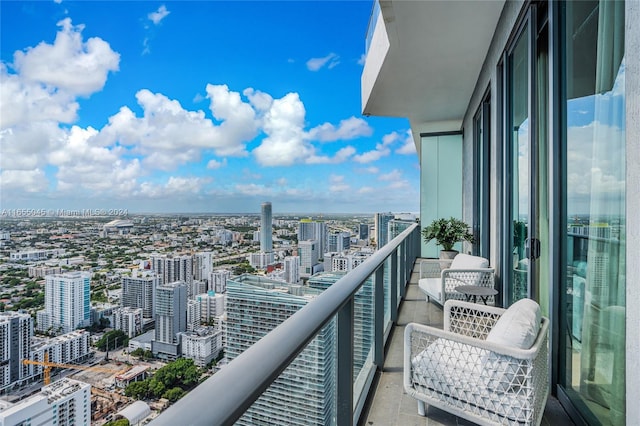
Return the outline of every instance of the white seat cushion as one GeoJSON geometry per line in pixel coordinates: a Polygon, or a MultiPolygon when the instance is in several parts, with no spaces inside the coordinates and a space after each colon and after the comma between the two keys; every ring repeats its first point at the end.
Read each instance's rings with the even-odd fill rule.
{"type": "Polygon", "coordinates": [[[419,287],[424,293],[442,303],[442,281],[440,277],[436,278],[424,278],[420,279],[418,283],[419,287]]]}
{"type": "Polygon", "coordinates": [[[489,263],[488,259],[482,257],[469,255],[462,253],[458,253],[454,258],[450,266],[450,269],[476,269],[487,268],[489,267],[489,263]]]}

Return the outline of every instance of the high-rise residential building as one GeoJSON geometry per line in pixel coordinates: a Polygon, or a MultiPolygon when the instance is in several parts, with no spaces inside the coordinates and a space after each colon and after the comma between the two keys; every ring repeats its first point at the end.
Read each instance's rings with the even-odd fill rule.
{"type": "Polygon", "coordinates": [[[161,281],[159,277],[156,273],[151,272],[144,275],[138,275],[130,277],[123,276],[121,280],[122,288],[121,303],[121,307],[142,308],[144,318],[153,318],[154,312],[155,292],[161,281]]]}
{"type": "Polygon", "coordinates": [[[161,357],[172,359],[180,355],[178,333],[183,332],[187,330],[187,291],[185,283],[181,281],[177,281],[169,284],[158,286],[156,294],[156,310],[155,337],[152,343],[152,349],[153,353],[161,357]]]}
{"type": "Polygon", "coordinates": [[[90,293],[90,274],[86,272],[70,272],[63,274],[49,275],[45,276],[45,310],[38,312],[38,320],[37,329],[42,332],[67,333],[81,327],[91,326],[90,293]]]}
{"type": "Polygon", "coordinates": [[[264,202],[261,206],[261,217],[260,240],[260,251],[267,253],[273,251],[272,238],[272,206],[270,202],[264,202]]]}
{"type": "Polygon", "coordinates": [[[377,248],[380,248],[385,245],[389,242],[389,234],[388,223],[395,218],[395,215],[391,213],[377,213],[374,215],[374,219],[376,234],[376,240],[377,248]]]}
{"type": "Polygon", "coordinates": [[[0,401],[0,425],[24,425],[89,426],[91,422],[91,385],[86,383],[68,378],[63,378],[41,388],[40,392],[16,403],[0,401]]]}
{"type": "Polygon", "coordinates": [[[143,327],[143,309],[134,307],[122,307],[114,310],[112,314],[113,320],[113,326],[115,330],[120,330],[127,334],[130,339],[142,333],[143,327]]]}
{"type": "Polygon", "coordinates": [[[30,376],[28,366],[21,363],[25,359],[29,359],[31,347],[31,339],[33,335],[33,319],[29,314],[13,312],[9,311],[0,313],[0,389],[4,389],[9,386],[15,383],[19,383],[25,380],[30,376]]]}
{"type": "Polygon", "coordinates": [[[187,303],[187,331],[191,332],[195,329],[201,327],[201,304],[199,300],[198,301],[196,295],[196,299],[188,300],[187,303]]]}
{"type": "Polygon", "coordinates": [[[193,360],[195,365],[199,367],[205,367],[218,356],[223,348],[222,343],[222,331],[220,328],[208,327],[199,327],[191,331],[180,333],[181,347],[182,356],[193,360]]]}
{"type": "Polygon", "coordinates": [[[299,221],[298,228],[298,241],[315,240],[317,245],[317,250],[321,259],[327,250],[327,245],[328,231],[326,222],[319,220],[303,219],[299,221]]]}
{"type": "MultiPolygon", "coordinates": [[[[335,405],[333,400],[335,393],[335,335],[334,324],[331,322],[322,328],[316,337],[275,381],[269,388],[244,414],[236,424],[241,425],[269,424],[292,425],[315,424],[330,424],[335,422],[335,405]]],[[[300,286],[289,286],[279,282],[252,275],[242,275],[228,281],[227,302],[227,340],[225,353],[231,362],[249,347],[316,297],[320,292],[316,290],[300,286]]]]}
{"type": "Polygon", "coordinates": [[[231,271],[222,269],[211,272],[211,277],[209,282],[208,291],[212,290],[217,294],[226,292],[226,284],[228,279],[231,275],[231,271]]]}
{"type": "Polygon", "coordinates": [[[292,284],[298,284],[300,280],[300,256],[287,256],[284,260],[284,278],[287,283],[292,284]]]}
{"type": "Polygon", "coordinates": [[[369,239],[369,231],[370,225],[361,223],[358,227],[358,239],[364,241],[368,241],[369,239]]]}
{"type": "Polygon", "coordinates": [[[331,252],[342,252],[350,249],[350,242],[351,234],[347,232],[338,232],[334,233],[330,233],[328,236],[328,244],[327,251],[324,253],[331,252]]]}
{"type": "Polygon", "coordinates": [[[194,300],[200,304],[200,321],[209,325],[212,325],[218,317],[224,314],[225,306],[225,294],[216,293],[210,290],[206,293],[197,295],[194,300]]]}
{"type": "Polygon", "coordinates": [[[187,291],[189,292],[190,285],[193,280],[193,258],[189,255],[151,255],[151,266],[152,270],[156,271],[161,278],[161,283],[166,284],[181,281],[187,285],[187,291]]]}
{"type": "Polygon", "coordinates": [[[340,271],[347,272],[352,270],[366,260],[373,252],[369,252],[359,251],[357,252],[344,254],[340,253],[332,253],[325,257],[325,266],[324,270],[327,272],[336,272],[340,271]]]}
{"type": "Polygon", "coordinates": [[[213,269],[213,252],[199,252],[194,254],[193,259],[193,279],[200,281],[207,281],[210,277],[210,275],[213,269]]]}
{"type": "Polygon", "coordinates": [[[317,240],[305,240],[298,242],[298,256],[300,260],[300,277],[308,277],[313,275],[315,267],[319,264],[320,253],[319,252],[317,240]]]}
{"type": "Polygon", "coordinates": [[[252,267],[258,269],[263,269],[270,265],[274,263],[275,256],[273,252],[260,252],[258,253],[251,253],[249,257],[249,262],[252,267]]]}
{"type": "MultiPolygon", "coordinates": [[[[93,356],[93,352],[90,351],[90,333],[85,330],[77,330],[52,338],[48,338],[34,337],[31,342],[31,349],[30,358],[35,361],[45,361],[45,352],[49,362],[62,364],[81,363],[93,356]]],[[[43,378],[43,366],[39,365],[30,365],[30,375],[37,379],[43,378]]]]}

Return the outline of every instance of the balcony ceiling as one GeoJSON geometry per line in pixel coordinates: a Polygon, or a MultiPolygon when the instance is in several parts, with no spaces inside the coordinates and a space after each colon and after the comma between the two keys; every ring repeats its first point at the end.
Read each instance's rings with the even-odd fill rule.
{"type": "MultiPolygon", "coordinates": [[[[382,16],[377,19],[384,19],[389,46],[378,73],[374,76],[369,97],[363,96],[363,111],[364,115],[405,117],[410,119],[413,128],[430,123],[456,123],[459,130],[504,5],[505,1],[398,1],[380,0],[382,16]]],[[[368,58],[375,47],[368,51],[368,58]]],[[[363,78],[367,72],[366,65],[363,78]]]]}

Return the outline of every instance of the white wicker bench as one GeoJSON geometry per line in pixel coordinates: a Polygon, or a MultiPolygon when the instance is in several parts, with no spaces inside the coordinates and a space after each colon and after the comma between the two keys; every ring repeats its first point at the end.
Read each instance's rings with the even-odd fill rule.
{"type": "Polygon", "coordinates": [[[408,324],[405,331],[404,386],[407,393],[418,400],[418,411],[423,416],[425,412],[425,403],[482,425],[506,424],[523,425],[540,425],[549,391],[548,372],[548,319],[538,316],[540,324],[536,334],[530,335],[533,345],[528,349],[520,349],[485,340],[497,321],[505,313],[504,309],[456,300],[448,300],[444,307],[444,330],[413,323],[408,324]]]}

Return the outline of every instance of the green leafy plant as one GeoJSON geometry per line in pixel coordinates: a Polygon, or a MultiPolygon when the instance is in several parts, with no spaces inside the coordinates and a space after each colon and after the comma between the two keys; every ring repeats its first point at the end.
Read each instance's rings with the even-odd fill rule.
{"type": "Polygon", "coordinates": [[[455,243],[465,241],[473,243],[474,241],[474,236],[469,230],[469,226],[463,221],[452,217],[448,219],[443,218],[434,220],[430,225],[422,229],[422,235],[425,242],[427,243],[434,239],[441,246],[444,251],[451,251],[455,243]]]}

